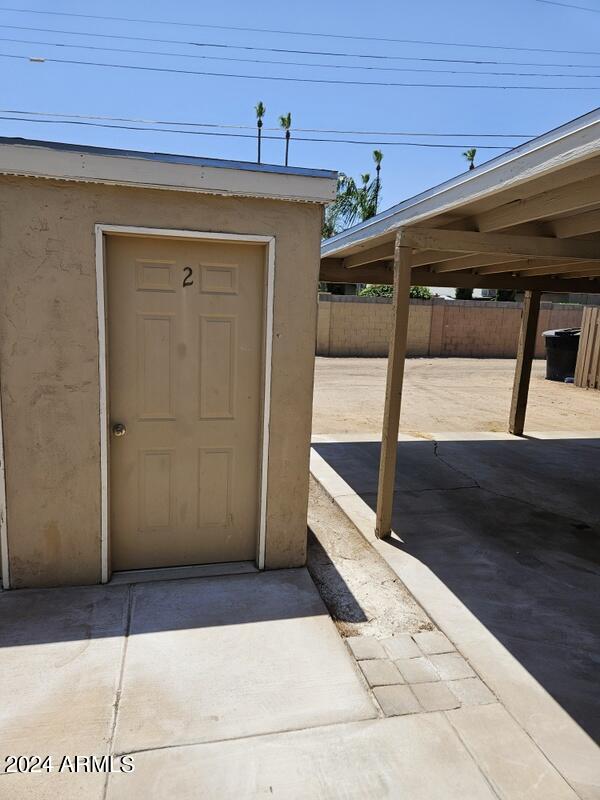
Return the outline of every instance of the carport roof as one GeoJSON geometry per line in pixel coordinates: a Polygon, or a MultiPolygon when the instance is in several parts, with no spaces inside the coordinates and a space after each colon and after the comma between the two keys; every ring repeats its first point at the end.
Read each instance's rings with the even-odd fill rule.
{"type": "Polygon", "coordinates": [[[155,188],[295,200],[326,203],[334,198],[337,172],[329,170],[301,168],[194,156],[97,147],[85,145],[17,138],[0,137],[0,174],[149,187],[155,188]]]}
{"type": "Polygon", "coordinates": [[[538,288],[550,291],[600,291],[600,108],[589,113],[397,205],[322,243],[322,281],[391,283],[394,245],[398,231],[405,231],[404,246],[412,249],[413,282],[425,285],[509,288],[538,288]]]}

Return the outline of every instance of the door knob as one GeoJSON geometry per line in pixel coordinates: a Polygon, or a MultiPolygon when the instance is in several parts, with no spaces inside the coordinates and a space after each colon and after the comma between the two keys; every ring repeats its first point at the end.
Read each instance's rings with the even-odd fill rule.
{"type": "Polygon", "coordinates": [[[121,423],[115,423],[112,427],[112,432],[115,437],[121,437],[125,435],[127,431],[126,426],[121,423]]]}

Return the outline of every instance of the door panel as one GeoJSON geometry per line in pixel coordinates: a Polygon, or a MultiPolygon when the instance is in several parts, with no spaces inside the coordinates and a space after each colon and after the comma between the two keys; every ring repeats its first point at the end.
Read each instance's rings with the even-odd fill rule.
{"type": "Polygon", "coordinates": [[[106,242],[110,424],[123,423],[126,435],[110,438],[110,486],[111,552],[113,570],[255,559],[258,535],[259,455],[262,404],[265,248],[259,245],[133,237],[109,237],[106,242]]]}

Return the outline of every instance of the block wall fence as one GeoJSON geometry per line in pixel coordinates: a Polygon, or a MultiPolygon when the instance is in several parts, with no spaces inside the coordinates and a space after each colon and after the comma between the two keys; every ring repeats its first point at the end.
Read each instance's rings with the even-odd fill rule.
{"type": "MultiPolygon", "coordinates": [[[[408,355],[414,357],[475,357],[510,358],[516,355],[522,305],[514,302],[446,300],[442,299],[415,300],[410,305],[408,339],[408,355]]],[[[320,293],[318,303],[318,322],[316,354],[322,356],[344,356],[387,357],[391,320],[391,299],[337,295],[320,293]]],[[[544,357],[543,331],[557,328],[580,327],[582,318],[582,305],[542,302],[541,306],[535,357],[544,357]]]]}

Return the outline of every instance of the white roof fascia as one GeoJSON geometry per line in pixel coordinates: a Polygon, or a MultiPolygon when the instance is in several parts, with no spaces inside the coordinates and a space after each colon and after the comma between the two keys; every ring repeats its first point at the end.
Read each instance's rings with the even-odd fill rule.
{"type": "Polygon", "coordinates": [[[62,148],[41,143],[16,143],[0,141],[0,174],[137,187],[320,203],[330,203],[335,197],[337,173],[323,170],[283,169],[234,162],[193,159],[186,160],[151,158],[149,154],[128,153],[116,151],[92,152],[93,148],[62,148]]]}
{"type": "Polygon", "coordinates": [[[399,227],[415,223],[450,211],[575,163],[600,154],[600,108],[589,113],[491,160],[478,167],[392,207],[367,221],[347,230],[324,242],[321,251],[322,257],[335,256],[337,252],[348,247],[380,236],[399,227]]]}

